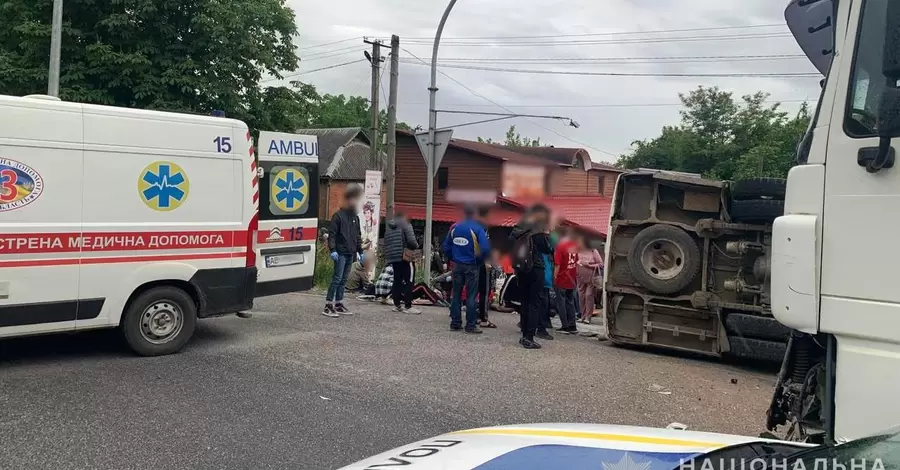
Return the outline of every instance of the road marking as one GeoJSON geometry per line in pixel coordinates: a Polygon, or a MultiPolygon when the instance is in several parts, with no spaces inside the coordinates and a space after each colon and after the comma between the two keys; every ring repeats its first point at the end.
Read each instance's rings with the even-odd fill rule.
{"type": "Polygon", "coordinates": [[[574,438],[618,441],[651,444],[693,447],[720,448],[726,444],[668,438],[615,434],[581,431],[504,428],[481,428],[461,431],[450,434],[471,434],[551,437],[574,438]]]}

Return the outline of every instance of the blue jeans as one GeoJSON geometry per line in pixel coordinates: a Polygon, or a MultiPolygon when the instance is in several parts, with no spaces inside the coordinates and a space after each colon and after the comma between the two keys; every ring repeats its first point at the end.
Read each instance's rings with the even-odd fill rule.
{"type": "Polygon", "coordinates": [[[476,304],[476,297],[478,286],[478,273],[479,269],[477,265],[456,263],[454,266],[452,274],[453,286],[452,300],[450,309],[451,317],[451,328],[458,328],[462,326],[461,312],[462,302],[462,293],[464,286],[467,292],[466,307],[466,330],[470,330],[475,329],[478,315],[476,304]]]}
{"type": "Polygon", "coordinates": [[[355,257],[353,254],[347,255],[339,254],[337,259],[334,263],[334,273],[331,282],[327,291],[326,300],[328,302],[334,301],[338,303],[342,302],[344,295],[346,282],[355,257]]]}

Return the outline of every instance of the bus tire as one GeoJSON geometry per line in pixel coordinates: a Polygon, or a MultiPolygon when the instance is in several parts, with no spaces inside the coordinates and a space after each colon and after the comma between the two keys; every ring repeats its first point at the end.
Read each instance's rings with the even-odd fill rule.
{"type": "Polygon", "coordinates": [[[769,363],[781,363],[787,351],[787,343],[748,338],[733,336],[728,336],[729,346],[730,346],[729,357],[737,358],[769,363]]]}
{"type": "Polygon", "coordinates": [[[152,288],[138,295],[127,307],[121,323],[121,328],[124,338],[131,349],[140,356],[156,356],[176,353],[187,343],[192,336],[196,327],[197,317],[197,307],[190,295],[181,289],[171,286],[162,286],[152,288]]]}
{"type": "Polygon", "coordinates": [[[791,331],[789,328],[781,324],[772,317],[735,313],[729,313],[725,318],[725,326],[728,333],[736,336],[778,341],[787,341],[791,331]]]}
{"type": "Polygon", "coordinates": [[[628,265],[634,279],[648,290],[658,294],[672,294],[682,290],[694,280],[700,269],[701,257],[698,245],[688,233],[674,225],[658,224],[645,228],[633,239],[628,258],[628,265]]]}
{"type": "Polygon", "coordinates": [[[752,200],[764,198],[769,198],[779,200],[784,200],[786,193],[786,180],[781,178],[750,178],[733,182],[730,187],[731,196],[733,200],[752,200]]]}

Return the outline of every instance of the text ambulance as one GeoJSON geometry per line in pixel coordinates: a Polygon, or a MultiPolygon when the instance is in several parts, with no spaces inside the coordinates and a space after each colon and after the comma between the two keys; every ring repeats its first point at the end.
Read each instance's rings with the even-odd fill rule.
{"type": "Polygon", "coordinates": [[[251,307],[257,283],[257,254],[253,245],[257,232],[260,189],[250,133],[244,123],[230,119],[68,103],[41,96],[20,98],[0,96],[0,338],[119,326],[128,344],[140,355],[157,355],[177,352],[192,336],[198,318],[234,313],[251,307]]]}

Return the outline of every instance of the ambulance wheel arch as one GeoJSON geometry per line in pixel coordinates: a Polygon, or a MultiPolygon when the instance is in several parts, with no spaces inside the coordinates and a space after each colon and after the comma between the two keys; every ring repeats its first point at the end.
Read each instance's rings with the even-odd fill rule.
{"type": "Polygon", "coordinates": [[[148,264],[137,270],[125,281],[125,285],[135,286],[124,291],[130,293],[127,299],[121,299],[114,305],[110,305],[110,312],[117,314],[119,318],[109,318],[111,323],[115,320],[130,348],[140,355],[147,356],[163,355],[177,352],[192,338],[199,312],[203,307],[199,288],[189,281],[197,271],[196,267],[181,263],[148,264]]]}

